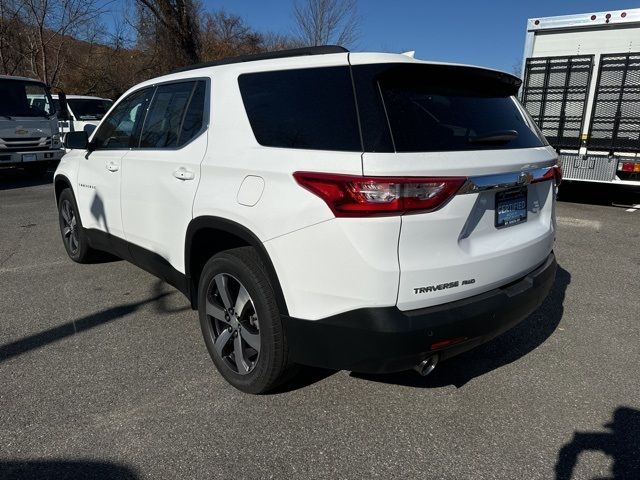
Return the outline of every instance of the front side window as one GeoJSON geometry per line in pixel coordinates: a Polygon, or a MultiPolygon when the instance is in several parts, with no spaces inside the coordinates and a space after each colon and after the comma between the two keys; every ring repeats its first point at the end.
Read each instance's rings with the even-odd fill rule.
{"type": "Polygon", "coordinates": [[[203,120],[205,81],[190,81],[162,85],[158,86],[155,93],[143,126],[140,141],[140,148],[176,148],[188,143],[201,129],[203,120]]]}
{"type": "Polygon", "coordinates": [[[144,117],[146,106],[153,91],[153,88],[147,88],[135,92],[131,94],[117,105],[103,121],[92,139],[95,149],[124,149],[134,146],[136,126],[139,125],[144,117]]]}
{"type": "Polygon", "coordinates": [[[45,85],[40,83],[17,80],[0,79],[0,111],[0,115],[12,117],[48,117],[54,114],[55,110],[49,93],[45,85]]]}
{"type": "Polygon", "coordinates": [[[239,85],[244,105],[256,140],[263,146],[290,148],[343,151],[362,151],[352,83],[349,68],[345,66],[277,71],[246,74],[239,76],[239,85]]]}

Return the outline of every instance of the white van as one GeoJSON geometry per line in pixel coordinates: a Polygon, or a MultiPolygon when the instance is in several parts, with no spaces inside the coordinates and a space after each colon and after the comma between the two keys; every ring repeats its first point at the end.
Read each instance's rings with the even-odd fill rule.
{"type": "MultiPolygon", "coordinates": [[[[111,107],[114,102],[110,99],[92,96],[72,95],[66,95],[69,120],[64,121],[60,121],[60,130],[63,136],[70,131],[81,131],[86,130],[89,134],[98,125],[100,121],[111,107]]],[[[60,111],[60,102],[59,95],[53,94],[53,101],[57,111],[60,111]]]]}

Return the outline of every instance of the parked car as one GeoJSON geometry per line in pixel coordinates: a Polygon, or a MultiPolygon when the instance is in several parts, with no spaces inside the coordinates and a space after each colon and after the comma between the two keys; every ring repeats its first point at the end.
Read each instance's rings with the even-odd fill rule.
{"type": "MultiPolygon", "coordinates": [[[[88,133],[92,132],[113,104],[113,101],[109,99],[91,96],[73,95],[66,95],[66,101],[68,112],[68,120],[62,120],[60,123],[61,132],[63,136],[70,131],[80,131],[84,130],[88,133]]],[[[53,102],[58,112],[62,107],[60,101],[60,95],[53,94],[53,102]]]]}
{"type": "Polygon", "coordinates": [[[84,131],[68,133],[66,146],[74,150],[65,156],[54,176],[61,233],[68,255],[76,262],[88,262],[94,249],[110,251],[157,275],[185,294],[198,312],[205,343],[218,370],[232,385],[246,392],[260,393],[275,387],[295,364],[378,373],[415,369],[426,375],[442,360],[486,342],[535,311],[554,283],[555,194],[560,178],[556,155],[515,97],[521,82],[511,74],[470,66],[424,62],[398,54],[350,53],[341,47],[316,47],[231,59],[192,67],[134,86],[116,103],[89,139],[84,131]]]}
{"type": "Polygon", "coordinates": [[[49,87],[38,80],[21,77],[0,75],[0,139],[0,167],[21,167],[32,173],[39,175],[45,173],[48,167],[57,163],[64,153],[58,128],[58,121],[51,97],[49,87]]]}

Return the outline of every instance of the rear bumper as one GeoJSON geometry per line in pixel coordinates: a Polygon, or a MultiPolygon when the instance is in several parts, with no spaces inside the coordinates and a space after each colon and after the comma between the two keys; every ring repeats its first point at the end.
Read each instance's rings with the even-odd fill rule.
{"type": "Polygon", "coordinates": [[[383,373],[407,370],[434,353],[439,353],[441,360],[456,355],[488,341],[512,327],[535,311],[546,297],[553,286],[557,264],[552,252],[543,264],[524,277],[508,285],[467,299],[418,310],[402,311],[395,307],[370,308],[360,309],[313,321],[283,317],[292,361],[302,364],[334,369],[345,369],[365,373],[383,373]],[[451,338],[465,339],[447,348],[431,347],[438,342],[451,338]]]}

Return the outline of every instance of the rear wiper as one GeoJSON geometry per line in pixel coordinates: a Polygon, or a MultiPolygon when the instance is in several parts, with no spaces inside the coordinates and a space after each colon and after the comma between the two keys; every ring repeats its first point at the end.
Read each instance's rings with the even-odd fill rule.
{"type": "Polygon", "coordinates": [[[505,130],[501,131],[497,131],[482,135],[481,136],[471,137],[468,139],[469,143],[506,143],[512,141],[518,137],[518,132],[514,130],[505,130]]]}

